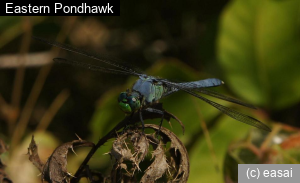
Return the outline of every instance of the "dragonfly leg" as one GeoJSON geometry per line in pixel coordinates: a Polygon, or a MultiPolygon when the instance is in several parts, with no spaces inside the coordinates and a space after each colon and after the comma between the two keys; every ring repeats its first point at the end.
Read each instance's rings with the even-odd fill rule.
{"type": "Polygon", "coordinates": [[[140,118],[142,125],[142,131],[144,134],[144,123],[142,115],[142,110],[140,108],[139,113],[140,118]]]}
{"type": "Polygon", "coordinates": [[[158,133],[158,135],[161,129],[164,118],[164,116],[165,112],[161,110],[153,108],[146,108],[145,110],[149,112],[154,113],[161,114],[162,116],[159,127],[158,133]]]}
{"type": "Polygon", "coordinates": [[[162,125],[164,117],[164,112],[162,110],[162,117],[160,123],[159,128],[157,132],[157,134],[159,134],[161,130],[162,125]]]}

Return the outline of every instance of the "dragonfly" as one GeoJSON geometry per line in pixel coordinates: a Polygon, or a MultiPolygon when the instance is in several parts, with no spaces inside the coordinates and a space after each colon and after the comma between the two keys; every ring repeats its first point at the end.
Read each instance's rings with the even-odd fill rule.
{"type": "Polygon", "coordinates": [[[225,84],[222,80],[215,78],[210,78],[196,81],[186,82],[174,82],[166,79],[145,74],[132,66],[120,62],[115,59],[106,56],[88,52],[68,45],[38,37],[33,36],[34,39],[70,52],[76,53],[103,63],[114,68],[104,67],[97,64],[92,64],[82,61],[72,60],[64,58],[54,58],[53,62],[63,63],[88,69],[92,71],[116,74],[130,75],[138,77],[137,81],[133,85],[132,89],[121,92],[118,98],[118,104],[121,110],[126,114],[130,114],[132,115],[137,112],[139,113],[139,117],[142,124],[142,129],[144,127],[144,123],[142,115],[142,111],[146,111],[159,114],[164,115],[164,111],[151,107],[161,99],[175,92],[182,91],[191,95],[203,101],[217,109],[223,113],[236,120],[255,127],[262,130],[271,131],[269,127],[260,121],[252,117],[227,107],[208,99],[201,95],[202,94],[237,104],[248,108],[257,109],[252,105],[242,101],[219,93],[208,89],[207,88],[219,86],[225,84]]]}

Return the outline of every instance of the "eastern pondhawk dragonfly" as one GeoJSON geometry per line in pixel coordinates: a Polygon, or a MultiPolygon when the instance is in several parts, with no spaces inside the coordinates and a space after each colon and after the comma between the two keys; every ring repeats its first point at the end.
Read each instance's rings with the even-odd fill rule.
{"type": "Polygon", "coordinates": [[[214,102],[198,94],[200,93],[217,98],[251,108],[256,109],[253,105],[241,101],[218,93],[205,88],[219,86],[225,83],[217,78],[211,78],[197,81],[187,82],[173,82],[169,80],[157,77],[147,75],[134,69],[126,64],[121,63],[109,57],[93,54],[67,45],[37,37],[32,38],[56,47],[88,57],[114,67],[115,68],[109,68],[87,63],[80,61],[69,60],[64,58],[54,58],[53,61],[78,66],[94,71],[97,71],[116,74],[132,75],[139,77],[130,91],[129,89],[125,92],[121,92],[118,98],[119,107],[127,114],[132,114],[138,111],[142,125],[144,125],[142,114],[143,110],[164,115],[164,112],[158,109],[152,108],[152,104],[156,103],[161,99],[173,93],[181,90],[193,96],[198,98],[214,107],[230,117],[239,121],[266,131],[271,131],[269,127],[260,121],[254,118],[214,102]]]}

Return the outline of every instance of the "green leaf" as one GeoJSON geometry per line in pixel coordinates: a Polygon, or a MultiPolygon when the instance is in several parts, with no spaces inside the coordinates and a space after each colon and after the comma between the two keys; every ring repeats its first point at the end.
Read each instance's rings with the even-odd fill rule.
{"type": "Polygon", "coordinates": [[[224,117],[221,121],[223,121],[217,125],[214,129],[210,131],[211,140],[215,151],[217,160],[218,160],[217,165],[215,163],[206,141],[205,139],[199,139],[193,148],[189,153],[190,161],[190,172],[189,183],[206,182],[215,183],[224,182],[223,168],[224,160],[228,147],[232,142],[245,136],[249,130],[253,127],[238,122],[228,117],[224,117]]]}
{"type": "Polygon", "coordinates": [[[242,97],[254,104],[274,109],[281,109],[299,102],[300,98],[300,74],[299,70],[300,66],[300,20],[300,0],[294,0],[277,1],[267,0],[236,0],[231,2],[223,12],[220,23],[220,28],[217,45],[218,60],[223,67],[226,78],[225,83],[230,86],[233,91],[242,97]]]}

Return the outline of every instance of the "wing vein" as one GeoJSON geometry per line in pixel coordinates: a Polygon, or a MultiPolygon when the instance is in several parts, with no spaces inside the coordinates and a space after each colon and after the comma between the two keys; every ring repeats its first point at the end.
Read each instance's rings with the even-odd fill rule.
{"type": "Polygon", "coordinates": [[[116,62],[104,57],[105,56],[101,56],[84,51],[74,47],[57,42],[44,39],[39,37],[33,36],[31,36],[35,39],[45,43],[62,49],[75,53],[91,58],[112,66],[116,67],[129,73],[133,75],[139,76],[143,74],[139,73],[132,69],[132,68],[121,65],[116,62]]]}
{"type": "Polygon", "coordinates": [[[267,131],[271,131],[269,127],[260,121],[252,117],[241,113],[232,109],[219,104],[208,99],[202,96],[195,93],[191,90],[185,88],[176,83],[171,82],[166,80],[160,80],[166,84],[176,88],[185,92],[200,99],[214,107],[230,117],[236,120],[247,124],[258,128],[267,131]]]}

